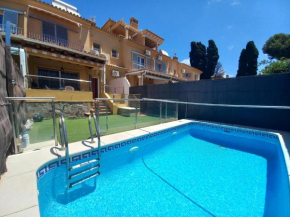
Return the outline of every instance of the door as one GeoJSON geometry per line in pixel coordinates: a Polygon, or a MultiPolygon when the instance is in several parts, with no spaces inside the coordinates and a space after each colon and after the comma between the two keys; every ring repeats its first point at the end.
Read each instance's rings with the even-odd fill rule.
{"type": "Polygon", "coordinates": [[[92,83],[92,86],[93,98],[98,98],[99,96],[99,79],[97,78],[93,78],[91,79],[92,83]]]}

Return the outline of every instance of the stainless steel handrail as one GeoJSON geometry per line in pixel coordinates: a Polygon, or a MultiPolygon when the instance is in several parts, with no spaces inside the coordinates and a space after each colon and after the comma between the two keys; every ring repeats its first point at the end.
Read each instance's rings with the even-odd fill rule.
{"type": "Polygon", "coordinates": [[[66,78],[54,77],[47,76],[33,75],[27,74],[26,77],[30,77],[45,78],[49,79],[62,80],[75,81],[80,82],[91,83],[91,81],[84,80],[78,79],[70,79],[66,78]]]}
{"type": "Polygon", "coordinates": [[[55,97],[6,97],[7,100],[16,100],[14,101],[18,100],[16,101],[27,100],[55,100],[55,97]]]}
{"type": "Polygon", "coordinates": [[[62,145],[62,150],[65,146],[65,156],[66,160],[67,174],[67,186],[69,186],[69,178],[70,164],[69,149],[68,144],[68,140],[66,127],[65,120],[62,114],[59,119],[59,126],[60,134],[62,145]]]}
{"type": "Polygon", "coordinates": [[[96,130],[96,134],[98,141],[98,154],[99,162],[100,164],[101,152],[101,143],[100,136],[99,123],[97,121],[96,116],[97,115],[93,114],[93,117],[96,130]]]}
{"type": "Polygon", "coordinates": [[[178,104],[195,105],[206,106],[213,106],[226,107],[245,108],[263,108],[280,109],[290,109],[290,106],[271,106],[261,105],[263,106],[257,105],[239,105],[223,104],[219,104],[201,103],[188,102],[180,101],[165,100],[157,99],[146,98],[138,99],[124,99],[109,98],[111,99],[105,98],[95,98],[95,100],[108,101],[112,101],[110,100],[117,101],[126,101],[124,100],[131,101],[145,101],[162,102],[173,103],[173,104],[177,103],[178,104]]]}
{"type": "Polygon", "coordinates": [[[89,128],[91,139],[90,143],[94,143],[93,134],[91,120],[91,115],[89,115],[88,120],[89,128]]]}

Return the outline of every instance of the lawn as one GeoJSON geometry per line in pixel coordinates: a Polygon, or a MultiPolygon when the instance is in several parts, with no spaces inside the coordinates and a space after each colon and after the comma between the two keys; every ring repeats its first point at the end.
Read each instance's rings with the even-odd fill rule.
{"type": "MultiPolygon", "coordinates": [[[[135,117],[126,117],[118,115],[108,115],[108,131],[106,128],[106,116],[100,116],[100,125],[101,135],[105,135],[135,129],[135,117]]],[[[76,119],[71,119],[65,118],[66,124],[69,143],[73,142],[80,141],[90,138],[88,123],[88,118],[76,119]]],[[[31,144],[39,142],[47,141],[53,139],[53,119],[45,120],[41,122],[35,122],[31,131],[29,131],[30,141],[31,144]]],[[[159,124],[159,117],[147,116],[138,116],[138,128],[159,124]]],[[[167,121],[172,121],[173,118],[165,120],[167,121]]],[[[57,129],[58,127],[58,118],[57,120],[57,129]]],[[[58,141],[59,139],[59,130],[58,132],[58,141]]]]}

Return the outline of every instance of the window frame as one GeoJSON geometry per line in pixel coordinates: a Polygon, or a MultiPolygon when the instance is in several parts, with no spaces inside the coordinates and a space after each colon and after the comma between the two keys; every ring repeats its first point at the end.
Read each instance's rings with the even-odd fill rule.
{"type": "Polygon", "coordinates": [[[92,49],[99,52],[100,54],[101,52],[101,43],[97,42],[93,42],[92,49]],[[99,50],[97,50],[95,49],[95,45],[98,45],[99,46],[99,50]]]}
{"type": "Polygon", "coordinates": [[[112,49],[111,53],[111,57],[117,59],[119,58],[119,53],[117,49],[112,49]],[[116,53],[116,57],[114,56],[113,55],[113,51],[117,52],[116,53]]]}

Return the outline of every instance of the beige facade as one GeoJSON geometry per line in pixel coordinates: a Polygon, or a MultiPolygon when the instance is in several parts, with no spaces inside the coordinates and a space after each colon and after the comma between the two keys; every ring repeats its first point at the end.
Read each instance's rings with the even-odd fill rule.
{"type": "Polygon", "coordinates": [[[172,82],[181,82],[193,80],[198,80],[202,72],[194,68],[179,62],[177,57],[170,58],[165,51],[159,50],[164,39],[149,30],[138,30],[138,19],[131,18],[129,25],[122,20],[116,21],[109,19],[101,28],[97,27],[96,22],[80,17],[76,10],[72,12],[69,8],[61,8],[35,0],[2,0],[0,4],[0,32],[5,38],[5,21],[9,20],[12,24],[11,31],[11,43],[14,50],[18,50],[18,54],[15,58],[23,69],[28,89],[35,89],[39,91],[27,91],[28,94],[41,95],[41,91],[45,89],[45,96],[51,89],[51,93],[58,91],[58,95],[68,90],[75,90],[70,95],[66,92],[62,95],[69,96],[68,101],[73,99],[73,95],[77,95],[77,100],[82,92],[84,101],[91,101],[92,97],[109,96],[105,94],[118,88],[126,88],[122,82],[128,81],[131,86],[172,82]]]}

